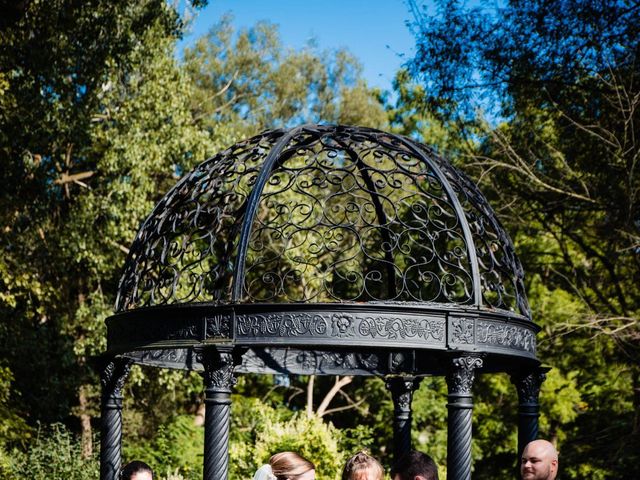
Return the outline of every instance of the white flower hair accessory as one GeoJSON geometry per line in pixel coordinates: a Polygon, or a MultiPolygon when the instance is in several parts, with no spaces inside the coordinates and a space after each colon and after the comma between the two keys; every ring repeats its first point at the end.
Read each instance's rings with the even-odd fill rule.
{"type": "Polygon", "coordinates": [[[253,480],[276,480],[276,476],[274,475],[271,466],[268,464],[264,464],[266,465],[261,466],[256,472],[253,478],[253,480]]]}

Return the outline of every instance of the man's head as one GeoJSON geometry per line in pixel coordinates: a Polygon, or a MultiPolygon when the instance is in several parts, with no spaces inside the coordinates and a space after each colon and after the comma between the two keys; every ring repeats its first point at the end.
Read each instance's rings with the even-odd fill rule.
{"type": "Polygon", "coordinates": [[[153,480],[153,472],[151,468],[145,463],[140,461],[132,461],[126,465],[122,468],[120,476],[121,480],[153,480]]]}
{"type": "Polygon", "coordinates": [[[438,475],[437,466],[430,456],[418,451],[412,450],[400,458],[395,464],[391,472],[392,480],[438,480],[438,475]]]}
{"type": "Polygon", "coordinates": [[[522,454],[520,471],[521,471],[522,480],[555,480],[558,470],[558,454],[554,446],[549,442],[545,440],[535,440],[527,444],[522,454]]]}

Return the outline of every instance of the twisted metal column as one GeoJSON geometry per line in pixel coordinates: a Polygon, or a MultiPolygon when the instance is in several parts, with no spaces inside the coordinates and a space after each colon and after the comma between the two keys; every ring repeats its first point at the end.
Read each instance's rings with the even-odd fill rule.
{"type": "Polygon", "coordinates": [[[231,405],[231,390],[236,381],[233,372],[234,363],[231,347],[207,347],[202,354],[202,361],[205,368],[204,375],[205,397],[205,414],[204,471],[203,480],[227,480],[229,455],[228,451],[231,405]]]}
{"type": "Polygon", "coordinates": [[[411,416],[412,410],[411,406],[413,393],[419,386],[421,379],[413,376],[399,376],[386,378],[386,387],[391,393],[394,405],[394,419],[393,424],[394,436],[393,440],[394,444],[394,460],[397,461],[403,455],[411,450],[411,416]]]}
{"type": "Polygon", "coordinates": [[[448,386],[448,430],[447,453],[447,480],[470,480],[472,460],[471,455],[472,429],[472,391],[475,369],[482,367],[483,363],[482,358],[475,356],[466,356],[453,359],[446,379],[448,386]]]}
{"type": "Polygon", "coordinates": [[[525,446],[531,441],[536,439],[538,435],[538,421],[540,408],[539,401],[539,395],[542,384],[546,378],[546,373],[548,369],[539,367],[529,371],[519,372],[511,376],[511,381],[516,387],[518,394],[519,403],[518,412],[518,459],[519,459],[525,446]]]}
{"type": "Polygon", "coordinates": [[[101,372],[101,384],[102,388],[101,405],[101,439],[100,462],[100,480],[118,480],[121,461],[122,417],[122,390],[132,364],[132,360],[121,358],[114,358],[107,361],[101,372]]]}

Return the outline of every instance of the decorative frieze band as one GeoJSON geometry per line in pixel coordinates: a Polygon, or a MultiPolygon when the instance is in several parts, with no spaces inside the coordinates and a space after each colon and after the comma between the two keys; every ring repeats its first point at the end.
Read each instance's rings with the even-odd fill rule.
{"type": "Polygon", "coordinates": [[[478,320],[476,323],[476,340],[478,345],[488,345],[492,346],[525,351],[535,356],[536,348],[536,344],[535,333],[530,329],[517,325],[508,324],[478,320]]]}
{"type": "Polygon", "coordinates": [[[502,349],[520,351],[535,356],[536,348],[535,334],[533,329],[519,324],[468,317],[453,317],[449,317],[448,331],[448,343],[449,347],[466,349],[472,347],[476,350],[483,350],[502,349]]]}
{"type": "MultiPolygon", "coordinates": [[[[386,354],[337,351],[307,350],[293,348],[261,347],[254,347],[244,352],[241,363],[234,368],[237,373],[279,373],[302,374],[325,374],[340,375],[345,374],[378,375],[400,372],[412,365],[406,363],[389,365],[389,359],[399,357],[403,353],[386,354]]],[[[203,369],[201,356],[194,354],[193,349],[184,348],[180,349],[166,349],[131,352],[131,356],[141,363],[174,368],[186,368],[198,370],[203,369]]]]}
{"type": "Polygon", "coordinates": [[[376,339],[403,343],[408,340],[414,345],[428,344],[444,346],[445,318],[422,318],[411,316],[360,315],[347,313],[275,313],[273,314],[249,314],[236,316],[236,339],[274,338],[300,338],[309,337],[317,339],[324,338],[353,339],[376,339]]]}
{"type": "Polygon", "coordinates": [[[315,350],[304,350],[289,348],[252,348],[243,355],[242,364],[237,368],[237,372],[272,373],[310,374],[361,374],[378,375],[384,373],[386,366],[384,362],[387,356],[371,353],[340,352],[315,350]]]}
{"type": "Polygon", "coordinates": [[[505,320],[489,318],[470,312],[466,314],[447,314],[411,312],[377,312],[350,310],[340,311],[336,309],[327,311],[275,311],[259,313],[235,312],[229,309],[186,319],[168,315],[153,322],[149,322],[150,328],[141,329],[138,325],[121,322],[117,331],[110,334],[109,345],[118,353],[137,350],[181,348],[207,344],[268,345],[359,346],[368,347],[446,350],[457,350],[473,352],[495,352],[535,358],[536,350],[535,325],[521,320],[505,320]]]}

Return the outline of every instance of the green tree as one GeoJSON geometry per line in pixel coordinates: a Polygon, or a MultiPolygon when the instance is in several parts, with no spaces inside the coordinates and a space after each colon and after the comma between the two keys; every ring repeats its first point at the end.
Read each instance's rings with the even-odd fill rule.
{"type": "MultiPolygon", "coordinates": [[[[232,420],[230,442],[230,479],[250,478],[276,451],[297,451],[314,462],[318,475],[324,478],[338,478],[346,454],[343,449],[345,434],[332,425],[315,416],[308,417],[300,412],[295,413],[283,403],[276,404],[243,394],[234,394],[232,406],[232,420]]],[[[202,426],[195,425],[192,415],[179,415],[161,427],[153,439],[137,443],[125,438],[124,458],[147,458],[153,468],[161,474],[167,473],[178,474],[189,480],[202,478],[202,454],[204,446],[204,432],[202,426]]]]}
{"type": "Polygon", "coordinates": [[[23,417],[19,415],[15,408],[10,405],[11,395],[11,385],[13,378],[11,371],[6,367],[0,367],[0,478],[9,471],[14,463],[13,456],[18,446],[24,446],[30,439],[34,431],[28,426],[23,417]]]}
{"type": "MultiPolygon", "coordinates": [[[[558,442],[563,455],[566,477],[633,478],[639,442],[640,399],[638,395],[640,348],[640,264],[638,260],[639,232],[638,127],[638,57],[640,11],[634,2],[545,2],[530,0],[510,2],[493,11],[484,5],[469,7],[454,1],[440,2],[433,16],[414,7],[417,54],[409,66],[413,78],[424,86],[418,103],[427,114],[445,124],[455,126],[459,138],[465,139],[465,148],[450,151],[455,161],[475,177],[513,236],[527,275],[534,320],[542,324],[540,357],[558,370],[552,373],[543,394],[551,396],[542,421],[543,433],[558,442]]],[[[484,458],[478,464],[480,476],[496,474],[497,459],[484,458]]]]}
{"type": "Polygon", "coordinates": [[[361,78],[361,66],[352,55],[345,50],[333,52],[321,51],[312,44],[299,50],[283,49],[277,28],[269,23],[259,23],[253,27],[236,32],[232,27],[230,18],[226,17],[213,26],[209,34],[199,39],[193,47],[184,52],[185,67],[197,89],[192,105],[195,117],[203,121],[214,135],[221,124],[233,125],[235,133],[241,138],[269,128],[321,122],[355,124],[381,128],[386,122],[386,116],[375,91],[371,90],[361,78]]]}
{"type": "Polygon", "coordinates": [[[61,1],[20,4],[1,34],[2,73],[0,154],[5,168],[0,196],[3,256],[0,265],[2,288],[0,310],[4,322],[0,338],[2,355],[14,376],[16,392],[10,400],[17,410],[30,412],[29,421],[54,422],[75,413],[83,431],[85,455],[91,452],[91,417],[96,411],[96,377],[88,363],[89,357],[104,350],[104,318],[111,309],[119,269],[127,246],[143,214],[158,196],[156,189],[164,180],[173,182],[176,169],[190,167],[193,158],[202,158],[209,149],[208,135],[193,122],[187,107],[188,86],[174,61],[172,48],[179,26],[178,14],[161,0],[131,4],[124,2],[97,2],[81,4],[61,1]]]}

